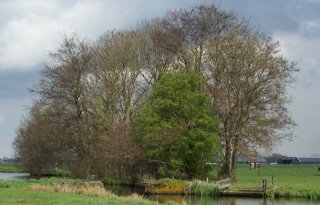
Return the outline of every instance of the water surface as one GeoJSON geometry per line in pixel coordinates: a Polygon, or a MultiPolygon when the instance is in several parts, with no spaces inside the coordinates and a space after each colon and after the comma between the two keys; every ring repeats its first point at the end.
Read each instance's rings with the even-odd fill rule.
{"type": "Polygon", "coordinates": [[[28,173],[1,173],[0,171],[0,179],[7,180],[22,179],[30,177],[30,174],[28,173]]]}
{"type": "MultiPolygon", "coordinates": [[[[316,205],[320,204],[320,202],[308,201],[309,200],[286,199],[270,199],[248,198],[226,197],[219,198],[203,197],[190,196],[178,195],[144,195],[144,198],[154,201],[157,201],[161,203],[172,201],[188,205],[316,205]]],[[[109,186],[105,188],[119,195],[130,195],[134,193],[139,193],[140,190],[136,190],[130,187],[116,186],[109,186]]]]}

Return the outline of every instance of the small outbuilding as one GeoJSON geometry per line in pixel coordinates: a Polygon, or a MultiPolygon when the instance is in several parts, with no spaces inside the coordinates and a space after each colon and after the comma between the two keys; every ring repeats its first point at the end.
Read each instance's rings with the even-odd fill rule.
{"type": "Polygon", "coordinates": [[[277,162],[277,164],[292,164],[294,159],[296,158],[294,157],[280,157],[277,162]]]}
{"type": "Polygon", "coordinates": [[[277,164],[277,163],[281,156],[277,157],[265,157],[265,159],[268,165],[269,164],[277,164]]]}

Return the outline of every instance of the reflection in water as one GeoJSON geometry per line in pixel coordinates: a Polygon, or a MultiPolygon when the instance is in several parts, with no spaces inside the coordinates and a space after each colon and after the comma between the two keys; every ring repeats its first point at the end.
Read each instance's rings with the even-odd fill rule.
{"type": "Polygon", "coordinates": [[[280,200],[262,199],[241,198],[233,198],[229,197],[216,199],[209,198],[193,197],[188,197],[190,198],[185,198],[184,204],[191,205],[312,205],[318,204],[320,203],[315,202],[300,200],[290,200],[284,199],[280,200]]]}
{"type": "Polygon", "coordinates": [[[182,195],[146,195],[145,198],[146,198],[153,201],[157,201],[161,203],[167,202],[169,201],[173,201],[181,204],[181,203],[185,202],[187,197],[185,197],[182,195]]]}
{"type": "MultiPolygon", "coordinates": [[[[245,198],[236,198],[232,197],[218,198],[210,198],[190,196],[178,195],[144,195],[145,198],[150,200],[157,201],[161,203],[165,202],[172,201],[182,204],[191,205],[311,205],[320,204],[320,203],[310,201],[302,200],[297,200],[279,199],[273,200],[269,199],[245,198]]],[[[116,186],[110,186],[106,188],[119,195],[130,195],[134,193],[139,193],[139,190],[135,190],[135,189],[130,187],[116,186]]]]}

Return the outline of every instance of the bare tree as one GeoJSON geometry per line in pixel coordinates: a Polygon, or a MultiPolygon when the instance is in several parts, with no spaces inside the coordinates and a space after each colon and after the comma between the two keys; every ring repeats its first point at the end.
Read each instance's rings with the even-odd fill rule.
{"type": "Polygon", "coordinates": [[[292,136],[290,129],[294,124],[287,109],[289,99],[285,89],[294,82],[295,66],[279,53],[279,44],[259,33],[245,20],[239,19],[233,14],[224,12],[212,5],[201,5],[187,10],[181,10],[169,12],[166,17],[160,20],[160,25],[150,33],[153,38],[154,45],[166,50],[174,55],[170,64],[172,69],[198,70],[207,78],[208,91],[211,95],[213,108],[218,112],[223,132],[221,139],[224,150],[224,160],[221,175],[226,176],[234,176],[236,154],[251,151],[258,148],[271,148],[275,143],[292,136]]]}
{"type": "Polygon", "coordinates": [[[145,69],[146,61],[146,46],[145,41],[141,33],[132,31],[123,32],[110,32],[105,34],[98,40],[95,52],[94,65],[94,70],[93,97],[95,103],[94,110],[96,119],[96,123],[99,127],[99,136],[103,139],[104,143],[100,146],[99,151],[100,162],[103,161],[104,167],[99,166],[100,170],[104,168],[109,175],[125,178],[131,175],[132,168],[138,157],[139,152],[133,142],[132,123],[134,116],[134,111],[137,106],[145,97],[150,85],[142,75],[145,69]],[[112,171],[109,166],[113,167],[112,171]]]}
{"type": "Polygon", "coordinates": [[[252,32],[242,34],[236,33],[211,41],[208,51],[208,57],[211,66],[207,73],[208,85],[208,90],[212,95],[214,108],[219,114],[221,122],[223,125],[223,144],[225,148],[225,159],[223,168],[221,174],[225,176],[234,176],[236,157],[239,153],[251,151],[261,148],[271,148],[273,145],[281,140],[290,138],[293,136],[290,128],[295,125],[287,109],[289,99],[286,92],[286,88],[292,84],[295,79],[294,75],[296,70],[295,65],[283,57],[279,52],[279,44],[266,37],[262,33],[252,32]]]}
{"type": "Polygon", "coordinates": [[[43,77],[35,88],[35,91],[41,95],[41,102],[43,106],[53,105],[51,104],[59,105],[61,110],[60,115],[64,116],[64,129],[60,131],[64,137],[66,143],[70,148],[77,155],[78,161],[77,171],[80,176],[89,176],[92,164],[91,164],[96,152],[97,136],[90,120],[90,101],[89,97],[90,89],[90,74],[92,69],[90,63],[92,59],[92,49],[89,42],[86,40],[79,39],[76,35],[70,38],[65,38],[61,46],[57,52],[50,54],[55,63],[51,66],[46,66],[42,73],[43,77]]]}
{"type": "Polygon", "coordinates": [[[205,70],[206,60],[206,54],[205,56],[209,41],[220,37],[230,32],[230,28],[235,27],[240,27],[243,22],[239,22],[235,15],[220,10],[212,5],[199,5],[188,10],[184,9],[176,10],[170,12],[163,18],[155,22],[156,25],[152,29],[150,34],[154,44],[154,46],[159,47],[174,55],[170,64],[170,69],[183,69],[200,71],[205,70]]]}
{"type": "Polygon", "coordinates": [[[138,32],[110,32],[102,36],[98,42],[95,58],[95,79],[96,83],[95,86],[97,102],[99,102],[103,112],[109,112],[108,116],[112,118],[114,123],[121,121],[128,123],[132,120],[133,111],[135,107],[141,100],[146,90],[145,89],[144,81],[141,77],[141,73],[144,67],[143,46],[143,40],[138,32]]]}

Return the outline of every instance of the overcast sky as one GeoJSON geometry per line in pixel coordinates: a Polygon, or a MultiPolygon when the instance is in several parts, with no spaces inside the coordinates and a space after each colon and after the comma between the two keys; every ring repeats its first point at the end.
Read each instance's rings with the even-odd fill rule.
{"type": "Polygon", "coordinates": [[[106,31],[116,29],[123,29],[134,27],[138,21],[148,18],[163,16],[168,9],[187,8],[200,3],[210,3],[215,2],[221,9],[234,12],[242,17],[246,17],[263,31],[280,42],[283,54],[289,59],[298,63],[300,69],[298,85],[288,90],[289,94],[293,96],[293,102],[289,108],[298,125],[294,131],[297,137],[293,142],[284,142],[274,151],[293,156],[308,156],[320,154],[320,140],[319,136],[320,118],[320,61],[320,0],[200,0],[82,0],[27,0],[0,0],[0,157],[13,155],[12,143],[15,136],[15,131],[26,112],[26,106],[31,105],[33,96],[26,90],[39,80],[39,71],[43,65],[49,61],[47,52],[56,50],[64,35],[70,35],[77,32],[80,36],[94,39],[106,31]]]}

